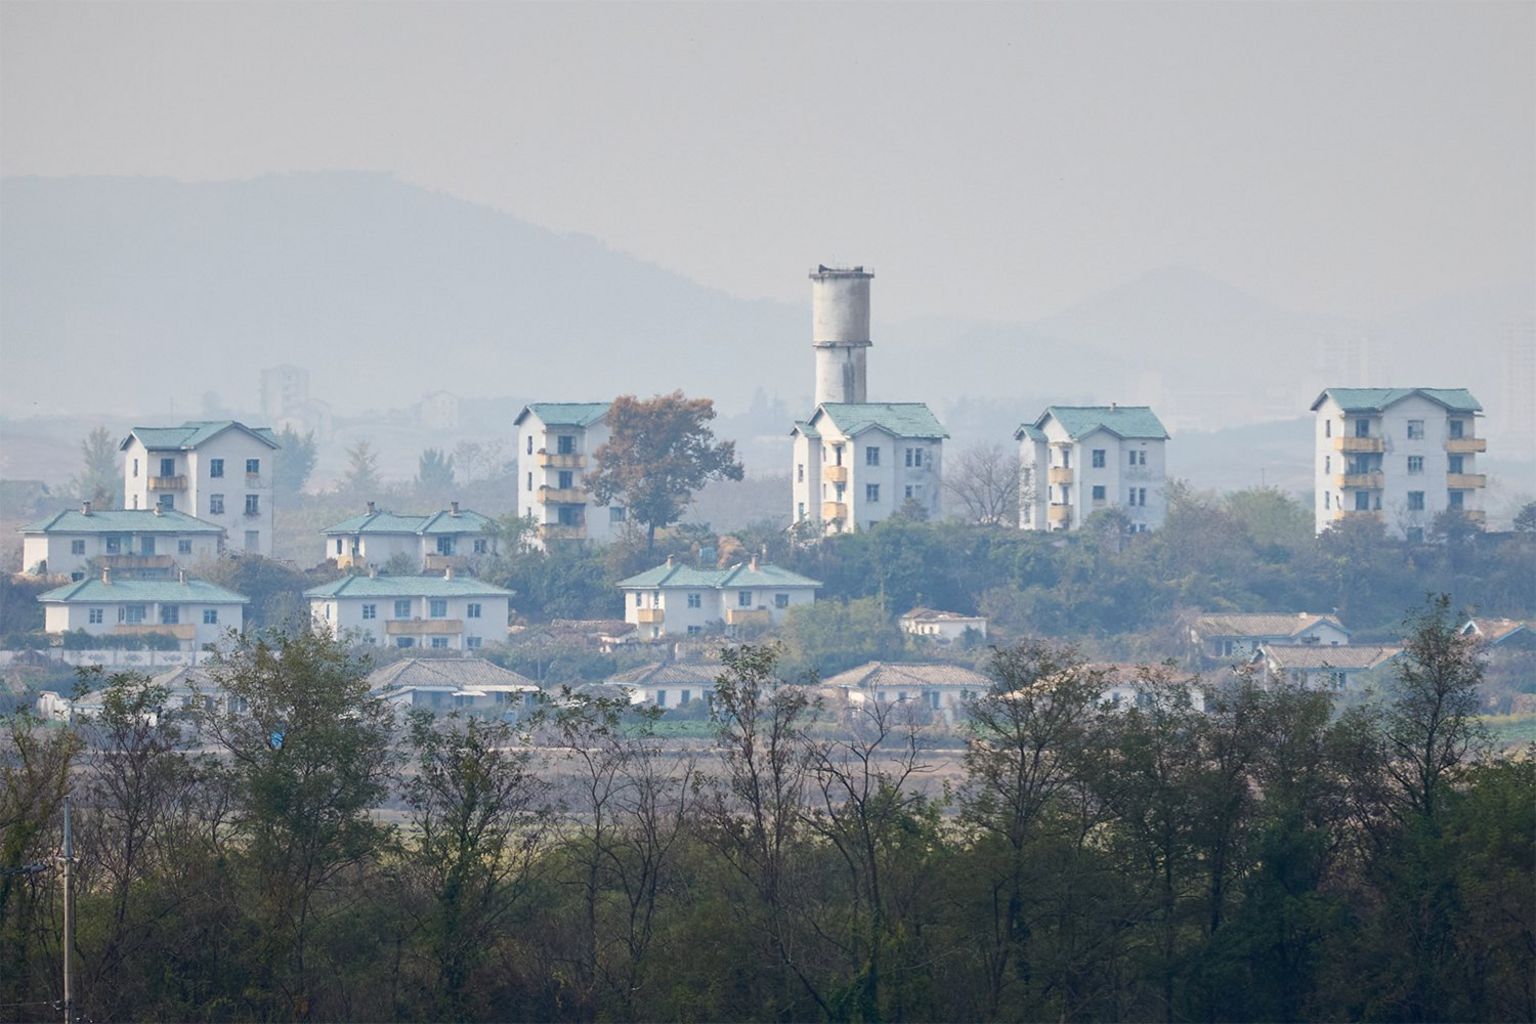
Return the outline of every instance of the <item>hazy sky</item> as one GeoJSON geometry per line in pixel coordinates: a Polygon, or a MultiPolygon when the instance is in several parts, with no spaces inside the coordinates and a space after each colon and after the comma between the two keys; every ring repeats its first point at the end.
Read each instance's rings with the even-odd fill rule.
{"type": "Polygon", "coordinates": [[[556,228],[580,232],[735,294],[804,300],[804,269],[818,261],[870,262],[880,271],[880,316],[944,313],[1014,319],[1039,316],[1155,267],[1190,265],[1288,307],[1370,317],[1437,295],[1536,277],[1536,4],[950,5],[457,5],[0,3],[0,172],[11,175],[134,174],[214,179],[332,168],[380,170],[556,228]]]}

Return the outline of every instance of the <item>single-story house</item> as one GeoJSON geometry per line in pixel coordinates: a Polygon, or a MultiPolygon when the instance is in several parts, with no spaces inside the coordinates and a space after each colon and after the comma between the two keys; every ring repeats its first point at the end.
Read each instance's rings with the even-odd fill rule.
{"type": "Polygon", "coordinates": [[[459,709],[516,713],[533,708],[542,690],[533,680],[481,658],[469,657],[449,657],[427,658],[407,657],[376,669],[367,677],[371,690],[398,708],[406,709],[425,708],[438,713],[459,709]]]}
{"type": "Polygon", "coordinates": [[[882,705],[908,704],[925,709],[946,722],[952,723],[963,716],[966,702],[991,691],[996,684],[992,678],[966,666],[942,663],[893,663],[874,661],[831,676],[822,681],[822,685],[835,693],[841,693],[849,709],[858,708],[871,701],[882,705]]]}
{"type": "Polygon", "coordinates": [[[910,635],[930,638],[946,643],[963,639],[968,631],[973,631],[978,639],[986,639],[988,620],[985,616],[965,614],[926,608],[915,608],[898,619],[900,630],[910,635]]]}

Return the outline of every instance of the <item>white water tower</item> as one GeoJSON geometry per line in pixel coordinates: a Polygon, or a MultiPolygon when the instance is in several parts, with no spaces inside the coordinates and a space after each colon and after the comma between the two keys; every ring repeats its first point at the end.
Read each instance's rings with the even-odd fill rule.
{"type": "Polygon", "coordinates": [[[867,401],[867,350],[872,344],[870,337],[870,282],[874,275],[863,267],[830,267],[823,265],[810,272],[812,291],[813,345],[816,355],[815,403],[863,403],[867,401]]]}

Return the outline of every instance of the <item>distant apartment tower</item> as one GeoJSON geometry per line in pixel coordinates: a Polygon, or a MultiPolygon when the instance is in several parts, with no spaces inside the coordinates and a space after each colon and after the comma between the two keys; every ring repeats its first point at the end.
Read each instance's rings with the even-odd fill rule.
{"type": "Polygon", "coordinates": [[[516,419],[519,469],[517,512],[535,523],[534,541],[541,546],[550,541],[585,540],[604,543],[620,535],[627,524],[627,509],[620,505],[594,505],[586,481],[593,468],[593,454],[611,435],[606,421],[610,402],[570,403],[543,402],[525,406],[516,419]]]}
{"type": "Polygon", "coordinates": [[[1436,516],[1448,509],[1459,510],[1476,523],[1486,520],[1481,499],[1486,477],[1475,470],[1478,455],[1486,451],[1486,439],[1478,436],[1476,426],[1482,407],[1467,389],[1413,388],[1329,388],[1310,406],[1315,415],[1315,527],[1318,534],[1334,525],[1354,519],[1379,520],[1393,536],[1422,541],[1436,516]]]}
{"type": "Polygon", "coordinates": [[[1171,435],[1148,406],[1105,406],[1050,406],[1035,421],[1021,425],[1014,435],[1020,443],[1020,528],[1027,530],[1076,530],[1096,510],[1118,508],[1128,517],[1133,533],[1158,529],[1166,519],[1165,445],[1171,435]]]}
{"type": "Polygon", "coordinates": [[[189,421],[177,427],[135,427],[119,446],[124,455],[125,502],[128,509],[178,511],[225,529],[225,551],[270,556],[273,536],[273,469],[280,446],[269,428],[250,428],[236,421],[189,421]]]}
{"type": "Polygon", "coordinates": [[[792,479],[792,523],[813,522],[826,534],[871,527],[905,507],[936,519],[941,513],[942,445],[948,434],[925,403],[868,401],[867,357],[870,341],[870,283],[874,274],[863,267],[835,268],[822,265],[812,271],[812,336],[815,359],[815,409],[807,419],[796,423],[791,433],[793,454],[792,479]]]}

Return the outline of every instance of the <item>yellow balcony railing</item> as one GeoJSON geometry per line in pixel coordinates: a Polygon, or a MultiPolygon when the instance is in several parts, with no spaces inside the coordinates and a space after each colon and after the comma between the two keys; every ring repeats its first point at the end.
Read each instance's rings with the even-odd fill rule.
{"type": "Polygon", "coordinates": [[[846,484],[848,480],[848,467],[845,465],[830,465],[825,468],[824,473],[827,481],[836,484],[846,484]]]}
{"type": "Polygon", "coordinates": [[[153,491],[186,491],[187,479],[183,474],[175,476],[152,476],[148,478],[148,490],[153,491]]]}
{"type": "Polygon", "coordinates": [[[1381,520],[1381,514],[1380,510],[1361,510],[1340,508],[1334,510],[1332,517],[1335,521],[1381,520]]]}
{"type": "Polygon", "coordinates": [[[1335,474],[1333,480],[1335,486],[1347,489],[1381,490],[1384,486],[1384,473],[1377,471],[1372,472],[1335,474]]]}
{"type": "Polygon", "coordinates": [[[547,468],[568,469],[579,469],[585,467],[585,460],[583,455],[578,453],[551,453],[541,450],[537,455],[537,465],[547,468]]]}
{"type": "Polygon", "coordinates": [[[153,570],[166,570],[174,567],[174,559],[171,555],[115,554],[98,556],[94,559],[99,565],[118,571],[153,570]]]}
{"type": "Polygon", "coordinates": [[[165,623],[117,624],[112,631],[117,635],[140,635],[163,634],[172,636],[179,640],[187,641],[196,639],[197,625],[190,623],[166,624],[165,623]]]}
{"type": "Polygon", "coordinates": [[[468,560],[466,556],[454,554],[428,553],[424,559],[424,570],[430,572],[441,572],[448,569],[460,570],[468,567],[468,560]]]}
{"type": "Polygon", "coordinates": [[[1048,482],[1053,485],[1064,485],[1071,484],[1074,478],[1073,471],[1070,467],[1050,467],[1048,473],[1048,482]]]}
{"type": "Polygon", "coordinates": [[[759,625],[764,626],[771,625],[772,619],[770,610],[765,608],[756,609],[742,608],[726,609],[726,624],[731,625],[759,625]]]}
{"type": "Polygon", "coordinates": [[[1384,438],[1378,437],[1337,436],[1333,440],[1333,446],[1335,450],[1346,453],[1381,453],[1385,451],[1384,438]]]}
{"type": "Polygon", "coordinates": [[[1486,487],[1486,474],[1447,473],[1447,489],[1477,489],[1486,487]]]}
{"type": "Polygon", "coordinates": [[[641,625],[656,625],[663,624],[665,620],[665,611],[661,608],[641,608],[636,610],[636,622],[641,625]]]}
{"type": "Polygon", "coordinates": [[[847,518],[848,512],[846,503],[840,502],[827,501],[822,503],[822,518],[826,520],[838,519],[843,520],[847,518]]]}
{"type": "Polygon", "coordinates": [[[1072,516],[1072,506],[1065,504],[1053,504],[1049,506],[1047,515],[1049,523],[1056,524],[1067,524],[1071,522],[1072,516]]]}
{"type": "Polygon", "coordinates": [[[385,626],[387,635],[456,635],[463,632],[463,621],[456,619],[397,619],[386,621],[385,626]]]}
{"type": "Polygon", "coordinates": [[[1444,448],[1447,453],[1454,454],[1469,454],[1487,452],[1487,439],[1480,437],[1463,437],[1461,438],[1450,438],[1445,441],[1444,448]]]}
{"type": "Polygon", "coordinates": [[[575,487],[565,488],[546,486],[539,487],[541,501],[547,504],[582,504],[588,502],[587,493],[584,489],[575,487]]]}
{"type": "Polygon", "coordinates": [[[578,540],[585,539],[587,535],[585,523],[571,524],[564,524],[552,523],[539,525],[539,537],[543,540],[578,540]]]}

